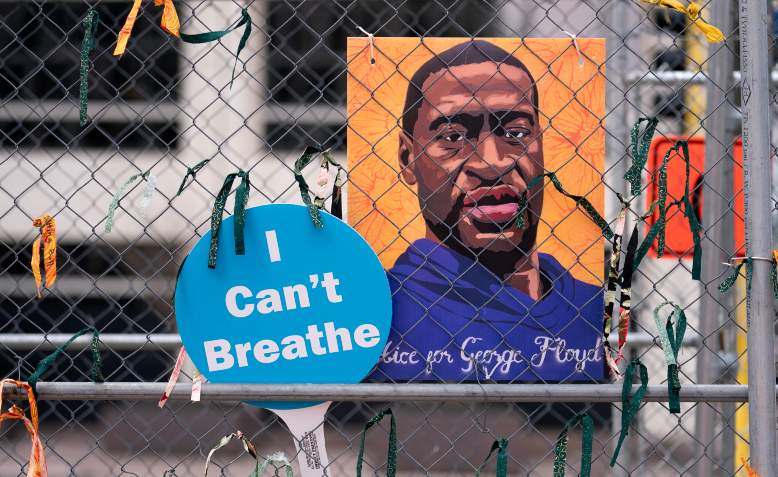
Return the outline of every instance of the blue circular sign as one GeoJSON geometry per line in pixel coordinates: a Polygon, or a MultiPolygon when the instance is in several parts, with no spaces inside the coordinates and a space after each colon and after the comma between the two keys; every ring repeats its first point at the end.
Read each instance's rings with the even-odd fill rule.
{"type": "MultiPolygon", "coordinates": [[[[322,213],[323,228],[314,228],[306,207],[288,204],[273,204],[246,209],[245,255],[235,255],[232,217],[225,218],[220,229],[216,269],[207,266],[211,233],[206,233],[192,249],[180,271],[175,292],[175,311],[179,332],[187,352],[198,369],[212,383],[357,383],[369,374],[383,352],[391,321],[391,295],[386,276],[379,260],[367,242],[351,227],[327,213],[322,213]]],[[[254,402],[258,406],[282,409],[305,408],[312,403],[289,402],[281,403],[254,402]]]]}

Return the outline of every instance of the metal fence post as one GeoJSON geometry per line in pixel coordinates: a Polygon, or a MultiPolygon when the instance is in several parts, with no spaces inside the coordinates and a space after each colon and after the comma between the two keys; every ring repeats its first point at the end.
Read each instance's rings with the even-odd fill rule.
{"type": "Polygon", "coordinates": [[[749,407],[749,424],[752,467],[763,477],[776,477],[776,411],[774,340],[774,314],[771,281],[771,248],[772,244],[770,199],[771,193],[770,158],[770,117],[769,68],[767,55],[768,25],[772,25],[772,17],[768,15],[766,3],[762,0],[740,0],[740,46],[742,85],[742,124],[744,179],[746,247],[747,255],[757,258],[752,263],[753,275],[747,296],[749,407]]]}

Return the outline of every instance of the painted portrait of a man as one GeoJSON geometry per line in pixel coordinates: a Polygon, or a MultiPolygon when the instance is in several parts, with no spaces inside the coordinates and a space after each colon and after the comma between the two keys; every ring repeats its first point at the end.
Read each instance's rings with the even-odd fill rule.
{"type": "Polygon", "coordinates": [[[487,41],[465,40],[432,55],[409,76],[398,127],[395,163],[398,181],[415,192],[416,204],[403,203],[403,209],[417,205],[424,232],[406,245],[386,271],[393,294],[393,322],[388,344],[373,377],[380,380],[427,381],[583,381],[603,378],[602,328],[603,298],[601,281],[579,279],[551,253],[541,251],[538,230],[544,223],[544,182],[538,181],[530,188],[530,180],[548,171],[544,156],[544,135],[550,121],[541,109],[541,92],[537,80],[525,63],[501,47],[487,41]]]}

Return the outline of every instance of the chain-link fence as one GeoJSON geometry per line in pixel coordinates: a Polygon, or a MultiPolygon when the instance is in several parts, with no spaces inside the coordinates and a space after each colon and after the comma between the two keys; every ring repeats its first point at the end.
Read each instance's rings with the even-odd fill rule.
{"type": "MultiPolygon", "coordinates": [[[[202,402],[174,399],[161,410],[156,405],[180,347],[172,301],[177,270],[191,248],[208,231],[211,207],[224,175],[240,168],[250,173],[249,206],[300,202],[293,162],[308,144],[332,148],[334,158],[356,176],[361,162],[345,155],[353,116],[346,107],[351,58],[347,55],[347,36],[382,57],[380,38],[373,45],[363,32],[377,37],[566,38],[565,55],[575,55],[583,38],[606,38],[604,55],[595,69],[606,94],[604,114],[588,111],[604,147],[586,151],[589,138],[568,137],[550,116],[539,122],[570,153],[560,161],[594,161],[587,155],[604,153],[593,190],[580,190],[574,176],[562,184],[573,192],[587,195],[614,228],[628,185],[623,178],[630,164],[630,126],[642,115],[660,119],[642,187],[646,196],[658,193],[656,179],[663,153],[678,138],[690,138],[692,156],[691,199],[702,224],[703,279],[692,280],[692,237],[680,208],[669,212],[666,253],[658,258],[653,250],[636,271],[632,287],[631,333],[625,350],[627,357],[640,357],[649,369],[651,387],[615,467],[608,467],[621,427],[621,383],[564,385],[577,379],[464,380],[441,390],[406,382],[396,387],[262,387],[262,398],[334,400],[323,425],[330,462],[325,475],[353,475],[363,425],[389,402],[399,422],[399,475],[472,475],[497,437],[510,438],[510,475],[552,475],[553,445],[565,421],[584,409],[594,418],[593,475],[744,475],[749,453],[764,477],[776,475],[772,290],[769,283],[770,230],[765,220],[777,204],[766,187],[768,162],[758,157],[776,155],[767,149],[774,99],[760,78],[773,67],[757,43],[765,26],[754,1],[710,1],[703,5],[703,16],[723,31],[727,41],[708,44],[686,15],[640,0],[491,0],[289,2],[280,0],[231,0],[176,1],[183,32],[221,31],[248,9],[253,32],[240,56],[232,83],[231,71],[241,33],[198,45],[179,41],[158,27],[162,9],[144,1],[127,52],[120,59],[111,55],[130,5],[126,0],[0,0],[0,376],[25,378],[43,357],[85,325],[100,330],[106,386],[90,385],[88,340],[76,341],[40,384],[41,431],[50,475],[160,475],[173,468],[176,475],[199,475],[208,451],[221,437],[240,428],[265,456],[281,450],[294,459],[304,458],[273,413],[239,403],[261,388],[204,388],[202,402]],[[680,414],[670,414],[667,407],[666,367],[652,309],[669,299],[685,310],[689,325],[679,356],[682,402],[680,414]],[[57,220],[59,279],[39,300],[30,267],[31,244],[38,233],[31,219],[49,213],[57,220]],[[83,17],[91,5],[100,13],[89,75],[89,125],[79,127],[79,68],[83,17]],[[108,203],[129,176],[152,170],[157,192],[143,208],[143,180],[128,187],[116,212],[112,233],[104,233],[108,203]],[[717,287],[731,272],[731,257],[754,256],[749,326],[746,325],[746,286],[744,278],[726,295],[717,287]],[[741,144],[741,81],[749,85],[750,135],[741,144]],[[176,194],[188,167],[210,158],[183,195],[176,194]],[[766,379],[743,387],[756,365],[766,379]],[[750,51],[740,25],[761,23],[749,33],[750,51]],[[751,52],[742,66],[740,50],[751,52]],[[746,209],[755,215],[742,225],[746,209]]],[[[393,238],[376,252],[408,247],[407,223],[370,222],[370,214],[382,214],[379,195],[371,196],[348,179],[346,219],[361,232],[380,225],[393,238]],[[364,216],[352,209],[357,194],[369,196],[364,216]]],[[[21,425],[4,424],[0,430],[0,475],[25,475],[30,441],[21,425]]],[[[568,251],[572,264],[588,271],[590,280],[603,287],[610,241],[568,251]],[[592,261],[582,259],[603,243],[606,249],[592,261]]],[[[386,473],[385,432],[367,436],[366,469],[369,474],[386,473]]],[[[250,460],[221,453],[215,460],[221,475],[248,475],[250,460]]],[[[417,192],[395,158],[378,158],[388,166],[391,185],[417,192]]],[[[669,201],[682,199],[682,160],[670,161],[669,201]]],[[[646,198],[630,202],[626,230],[647,212],[646,198]]],[[[572,109],[590,80],[563,94],[572,109]]],[[[532,72],[555,80],[555,57],[532,72]]],[[[570,445],[569,474],[578,471],[578,445],[570,445]]],[[[395,143],[403,126],[399,116],[387,127],[395,143]]],[[[186,363],[183,373],[191,379],[194,367],[186,363]]],[[[315,184],[316,167],[305,172],[315,184]]],[[[580,441],[580,431],[571,433],[571,443],[580,441]]],[[[472,321],[484,310],[472,309],[472,321]]]]}

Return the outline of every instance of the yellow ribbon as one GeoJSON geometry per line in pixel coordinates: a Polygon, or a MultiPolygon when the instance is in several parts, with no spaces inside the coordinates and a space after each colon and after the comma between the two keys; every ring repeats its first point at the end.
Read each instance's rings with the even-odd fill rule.
{"type": "Polygon", "coordinates": [[[708,23],[701,18],[700,13],[702,7],[698,4],[694,2],[690,2],[688,7],[678,0],[642,0],[643,2],[675,10],[685,15],[693,25],[697,26],[704,34],[710,43],[719,43],[725,41],[725,36],[718,28],[708,23]]]}
{"type": "MultiPolygon", "coordinates": [[[[115,49],[113,53],[114,56],[120,56],[125,52],[128,41],[130,37],[139,12],[142,0],[134,0],[133,4],[124,24],[117,37],[117,41],[115,49]]],[[[177,12],[172,0],[154,0],[155,7],[164,6],[161,22],[161,28],[173,36],[180,37],[180,23],[177,12]]]]}
{"type": "Polygon", "coordinates": [[[46,279],[45,284],[46,288],[50,288],[54,283],[57,277],[56,256],[56,224],[55,219],[48,214],[46,214],[33,220],[33,226],[40,228],[40,236],[34,240],[32,252],[31,266],[36,285],[37,295],[39,299],[41,296],[41,286],[42,280],[40,268],[41,259],[40,252],[40,243],[42,238],[44,251],[43,256],[46,279]]]}
{"type": "Polygon", "coordinates": [[[35,397],[31,387],[29,384],[11,379],[4,379],[0,381],[0,424],[6,420],[18,420],[23,422],[30,436],[32,444],[27,474],[27,477],[48,477],[45,459],[44,447],[40,438],[38,423],[38,412],[35,397]],[[8,411],[2,413],[2,392],[5,384],[15,385],[18,389],[22,389],[26,391],[30,410],[30,419],[26,416],[23,410],[14,404],[8,411]]]}

